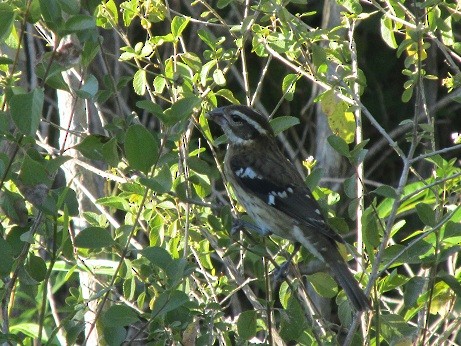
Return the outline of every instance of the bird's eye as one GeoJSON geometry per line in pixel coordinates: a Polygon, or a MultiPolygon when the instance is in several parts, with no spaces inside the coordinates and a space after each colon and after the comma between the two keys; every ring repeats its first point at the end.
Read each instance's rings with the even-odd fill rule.
{"type": "Polygon", "coordinates": [[[241,118],[240,116],[236,114],[232,114],[231,116],[231,120],[234,122],[239,123],[237,122],[241,122],[241,118]]]}

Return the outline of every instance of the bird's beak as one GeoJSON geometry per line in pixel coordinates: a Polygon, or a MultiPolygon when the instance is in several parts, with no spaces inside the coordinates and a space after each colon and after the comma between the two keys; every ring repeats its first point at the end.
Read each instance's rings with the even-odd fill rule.
{"type": "Polygon", "coordinates": [[[226,107],[218,107],[206,113],[205,116],[207,119],[211,120],[220,125],[224,119],[223,114],[224,116],[224,108],[226,107]]]}

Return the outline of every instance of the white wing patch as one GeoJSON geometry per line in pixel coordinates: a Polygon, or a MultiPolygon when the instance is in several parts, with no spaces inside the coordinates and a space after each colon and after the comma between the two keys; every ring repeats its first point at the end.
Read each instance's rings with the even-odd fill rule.
{"type": "Polygon", "coordinates": [[[243,168],[243,167],[234,172],[236,175],[241,178],[248,178],[253,179],[258,178],[256,179],[261,179],[261,176],[256,173],[251,167],[249,167],[243,168]]]}

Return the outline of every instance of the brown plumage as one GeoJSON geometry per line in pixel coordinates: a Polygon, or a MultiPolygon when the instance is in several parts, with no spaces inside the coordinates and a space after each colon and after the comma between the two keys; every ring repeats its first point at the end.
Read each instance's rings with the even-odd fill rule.
{"type": "Polygon", "coordinates": [[[206,116],[221,126],[229,141],[224,163],[226,177],[232,186],[238,200],[253,219],[261,233],[266,235],[271,233],[301,244],[317,257],[326,263],[338,283],[344,290],[355,308],[360,311],[369,309],[370,303],[356,281],[338,250],[337,242],[344,242],[341,236],[332,230],[324,221],[318,204],[305,184],[302,177],[278,148],[274,134],[266,118],[248,107],[242,106],[228,106],[215,109],[206,116]]]}

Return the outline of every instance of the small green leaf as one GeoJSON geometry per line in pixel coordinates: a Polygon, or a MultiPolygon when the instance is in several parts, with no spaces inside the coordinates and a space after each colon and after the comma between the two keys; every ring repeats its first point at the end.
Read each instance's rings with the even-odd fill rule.
{"type": "Polygon", "coordinates": [[[131,167],[131,168],[140,170],[147,174],[156,161],[158,156],[158,144],[154,137],[144,126],[136,124],[129,127],[126,134],[125,141],[125,151],[126,157],[131,167]]]}
{"type": "Polygon", "coordinates": [[[296,83],[299,78],[300,77],[296,74],[289,74],[284,77],[284,78],[282,82],[282,92],[286,100],[291,101],[293,100],[294,93],[296,88],[296,83]]]}
{"type": "Polygon", "coordinates": [[[179,37],[187,26],[188,22],[189,24],[189,19],[184,17],[179,16],[175,16],[172,21],[171,26],[171,31],[176,40],[179,37]]]}
{"type": "Polygon", "coordinates": [[[65,22],[63,30],[67,32],[71,32],[72,33],[80,31],[88,30],[97,28],[96,27],[96,23],[94,17],[86,15],[81,14],[77,14],[72,16],[65,22]]]}
{"type": "Polygon", "coordinates": [[[213,71],[213,79],[216,84],[220,86],[224,86],[226,84],[226,80],[223,72],[221,69],[217,68],[217,69],[213,71]]]}
{"type": "Polygon", "coordinates": [[[160,247],[154,246],[152,247],[148,247],[142,250],[141,252],[142,256],[146,258],[153,264],[161,268],[162,270],[167,271],[173,266],[173,260],[170,254],[164,249],[160,247]]]}
{"type": "Polygon", "coordinates": [[[390,47],[394,49],[396,49],[398,46],[394,35],[393,20],[384,15],[383,14],[380,21],[381,35],[385,43],[390,47]]]}
{"type": "Polygon", "coordinates": [[[164,292],[158,296],[154,303],[154,306],[152,310],[152,316],[157,317],[161,316],[182,306],[189,301],[187,294],[178,290],[170,292],[164,292]]]}
{"type": "Polygon", "coordinates": [[[5,276],[9,274],[12,268],[13,264],[13,251],[11,246],[7,241],[2,238],[4,237],[0,237],[0,252],[2,255],[2,259],[0,262],[0,275],[5,276]]]}
{"type": "Polygon", "coordinates": [[[328,140],[328,142],[332,147],[334,149],[340,154],[348,158],[350,157],[350,154],[349,147],[345,140],[338,136],[334,135],[330,135],[327,140],[328,140]]]}
{"type": "Polygon", "coordinates": [[[102,321],[105,326],[114,327],[122,327],[130,325],[139,321],[137,314],[133,309],[127,306],[123,305],[112,305],[104,312],[103,316],[102,321]]]}
{"type": "Polygon", "coordinates": [[[160,105],[156,104],[149,100],[141,100],[143,101],[138,101],[136,104],[136,106],[149,112],[156,116],[163,116],[163,110],[160,105]]]}
{"type": "Polygon", "coordinates": [[[85,81],[82,87],[78,90],[76,90],[77,95],[82,98],[85,99],[93,99],[95,96],[99,89],[99,84],[97,80],[94,75],[90,74],[85,81]]]}
{"type": "Polygon", "coordinates": [[[239,316],[237,324],[237,328],[239,336],[244,340],[248,340],[252,338],[256,335],[257,329],[257,316],[256,311],[252,310],[243,311],[239,316]]]}
{"type": "Polygon", "coordinates": [[[297,117],[289,116],[281,116],[271,120],[270,123],[273,130],[276,135],[300,123],[299,119],[297,117]]]}
{"type": "Polygon", "coordinates": [[[346,179],[345,180],[343,186],[344,190],[346,194],[349,198],[353,199],[357,198],[357,191],[356,178],[354,175],[346,179]]]}
{"type": "Polygon", "coordinates": [[[147,74],[146,70],[142,69],[139,69],[135,74],[133,80],[133,87],[136,94],[141,96],[145,94],[148,83],[147,80],[147,74]]]}
{"type": "Polygon", "coordinates": [[[37,131],[41,117],[44,100],[44,94],[42,89],[37,88],[28,93],[13,95],[10,100],[10,108],[12,120],[21,133],[28,135],[35,136],[35,132],[37,131]]]}
{"type": "Polygon", "coordinates": [[[49,177],[48,173],[45,167],[42,163],[32,159],[29,155],[25,155],[22,163],[21,168],[19,175],[21,182],[25,185],[29,186],[33,186],[41,184],[51,185],[51,181],[49,177]]]}
{"type": "Polygon", "coordinates": [[[283,339],[288,341],[292,340],[296,340],[303,332],[306,327],[306,319],[302,308],[297,299],[291,295],[288,299],[287,305],[286,309],[282,310],[280,313],[280,334],[283,339]]]}
{"type": "Polygon", "coordinates": [[[83,248],[94,249],[98,248],[109,247],[113,245],[114,241],[108,230],[98,227],[89,227],[82,230],[75,238],[75,246],[79,248],[83,248]]]}
{"type": "Polygon", "coordinates": [[[42,282],[45,278],[46,276],[47,268],[44,260],[40,257],[30,254],[27,260],[26,267],[27,271],[32,278],[38,282],[42,282]]]}
{"type": "Polygon", "coordinates": [[[435,211],[433,209],[430,205],[424,203],[420,203],[416,205],[416,210],[419,217],[423,224],[432,227],[436,225],[435,211]]]}
{"type": "Polygon", "coordinates": [[[329,298],[333,298],[338,292],[337,286],[335,282],[331,276],[323,272],[319,272],[314,274],[306,276],[307,278],[314,288],[317,293],[323,297],[329,298]]]}
{"type": "Polygon", "coordinates": [[[119,196],[106,196],[108,197],[103,197],[98,199],[97,202],[98,204],[109,207],[114,208],[119,210],[128,211],[130,210],[130,206],[127,200],[119,196]]]}
{"type": "Polygon", "coordinates": [[[388,198],[394,199],[398,197],[398,196],[395,189],[393,187],[386,185],[381,185],[372,192],[376,194],[377,195],[382,196],[388,198]]]}
{"type": "Polygon", "coordinates": [[[2,2],[1,4],[0,2],[0,19],[1,17],[0,26],[0,42],[5,42],[5,39],[10,35],[16,15],[12,6],[6,3],[2,2]]]}
{"type": "Polygon", "coordinates": [[[171,126],[189,117],[193,113],[194,109],[200,105],[201,101],[199,97],[195,96],[190,96],[179,100],[172,105],[169,109],[165,110],[162,120],[165,124],[171,126]]]}

